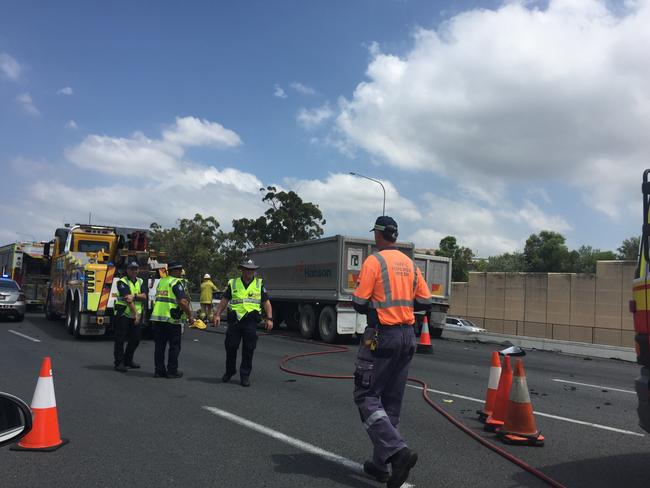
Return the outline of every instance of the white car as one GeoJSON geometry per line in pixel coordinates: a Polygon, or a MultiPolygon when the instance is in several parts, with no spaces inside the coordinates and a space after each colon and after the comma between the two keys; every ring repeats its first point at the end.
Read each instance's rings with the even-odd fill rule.
{"type": "Polygon", "coordinates": [[[476,334],[488,332],[484,329],[477,326],[469,320],[456,317],[447,317],[445,325],[445,331],[452,331],[457,333],[466,334],[476,334]]]}

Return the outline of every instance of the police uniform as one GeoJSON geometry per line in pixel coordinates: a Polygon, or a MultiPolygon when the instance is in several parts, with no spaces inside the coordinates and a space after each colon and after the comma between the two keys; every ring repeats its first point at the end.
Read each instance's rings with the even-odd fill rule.
{"type": "Polygon", "coordinates": [[[167,276],[160,280],[156,289],[156,298],[150,319],[153,324],[155,347],[154,357],[155,365],[155,377],[175,377],[179,376],[178,367],[178,358],[181,348],[181,340],[183,312],[179,304],[180,299],[187,298],[183,279],[167,276]],[[168,359],[165,367],[165,351],[169,343],[168,359]]]}
{"type": "MultiPolygon", "coordinates": [[[[148,297],[148,288],[143,279],[137,278],[133,282],[127,275],[119,279],[117,283],[118,296],[114,305],[114,359],[115,369],[124,372],[126,367],[139,368],[140,366],[133,361],[135,351],[140,343],[142,328],[142,318],[139,325],[135,325],[133,314],[125,299],[127,295],[135,296],[143,293],[148,297]],[[125,340],[127,342],[126,351],[124,347],[125,340]]],[[[143,317],[143,304],[141,300],[134,299],[133,301],[137,314],[143,317]]],[[[137,263],[130,263],[129,268],[138,268],[137,263]]]]}
{"type": "Polygon", "coordinates": [[[240,376],[242,385],[248,386],[248,379],[251,373],[253,356],[257,341],[257,328],[261,318],[262,306],[269,298],[261,278],[253,277],[250,283],[244,283],[241,277],[230,279],[222,297],[228,300],[228,326],[225,339],[226,359],[226,372],[221,379],[226,383],[237,372],[236,365],[238,346],[243,340],[242,355],[240,367],[240,376]]]}
{"type": "MultiPolygon", "coordinates": [[[[372,461],[365,461],[364,470],[379,481],[388,482],[389,487],[400,487],[418,456],[408,448],[398,430],[402,401],[411,360],[416,348],[414,309],[427,310],[431,308],[431,294],[420,271],[411,259],[392,245],[371,255],[364,261],[353,297],[353,304],[356,311],[367,315],[367,324],[359,349],[354,377],[355,384],[354,399],[364,426],[374,446],[372,461]],[[392,464],[393,474],[389,473],[388,464],[392,464]]],[[[386,242],[394,242],[397,237],[397,225],[391,217],[379,217],[374,229],[385,235],[386,242]]]]}

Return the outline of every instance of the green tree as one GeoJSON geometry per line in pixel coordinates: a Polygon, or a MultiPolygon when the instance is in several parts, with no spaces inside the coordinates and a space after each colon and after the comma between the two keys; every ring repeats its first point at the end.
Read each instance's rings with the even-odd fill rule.
{"type": "Polygon", "coordinates": [[[526,269],[526,261],[523,253],[516,251],[512,253],[505,253],[500,255],[488,257],[486,263],[483,267],[483,271],[494,272],[524,272],[526,269]]]}
{"type": "Polygon", "coordinates": [[[573,267],[573,271],[577,273],[596,273],[596,263],[600,260],[616,260],[616,255],[611,251],[602,251],[598,249],[595,249],[590,246],[581,246],[578,250],[571,253],[574,259],[573,267]]]}
{"type": "Polygon", "coordinates": [[[572,256],[565,243],[565,237],[556,232],[550,231],[542,231],[538,234],[533,234],[527,239],[524,250],[524,257],[526,264],[526,271],[533,272],[564,272],[572,270],[572,266],[575,256],[572,256]]]}
{"type": "Polygon", "coordinates": [[[439,242],[439,248],[436,252],[436,255],[452,258],[452,281],[468,281],[468,271],[473,268],[472,261],[474,258],[474,252],[469,248],[460,246],[459,247],[455,236],[446,236],[439,242]]]}
{"type": "Polygon", "coordinates": [[[625,260],[637,260],[639,249],[640,241],[640,237],[630,237],[622,242],[621,246],[617,248],[618,254],[618,259],[625,260]]]}

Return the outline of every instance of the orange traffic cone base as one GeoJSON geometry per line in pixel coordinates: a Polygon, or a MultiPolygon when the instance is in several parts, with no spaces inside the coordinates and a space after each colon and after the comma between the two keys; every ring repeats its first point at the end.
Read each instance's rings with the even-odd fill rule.
{"type": "Polygon", "coordinates": [[[504,423],[503,421],[497,420],[495,420],[490,414],[485,420],[484,431],[490,432],[494,432],[498,429],[502,427],[503,427],[504,423]]]}
{"type": "Polygon", "coordinates": [[[476,413],[478,414],[480,423],[481,422],[484,423],[487,419],[492,413],[493,412],[488,412],[481,410],[477,410],[476,413]]]}
{"type": "Polygon", "coordinates": [[[522,445],[538,447],[543,447],[545,438],[539,433],[532,435],[528,436],[524,436],[520,435],[507,433],[502,431],[498,431],[497,435],[505,444],[514,445],[522,445]]]}
{"type": "Polygon", "coordinates": [[[418,344],[416,348],[416,353],[423,354],[433,354],[433,349],[432,345],[418,344]]]}
{"type": "Polygon", "coordinates": [[[48,452],[55,451],[69,442],[69,440],[61,437],[61,442],[57,445],[45,447],[36,447],[24,446],[19,443],[11,446],[9,450],[16,451],[29,451],[44,452],[48,452]]]}

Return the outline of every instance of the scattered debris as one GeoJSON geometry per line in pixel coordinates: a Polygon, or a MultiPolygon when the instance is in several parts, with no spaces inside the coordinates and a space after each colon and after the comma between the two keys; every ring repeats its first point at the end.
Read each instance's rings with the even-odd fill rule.
{"type": "Polygon", "coordinates": [[[451,399],[443,399],[443,402],[449,404],[453,403],[453,400],[451,399]]]}
{"type": "Polygon", "coordinates": [[[606,393],[608,393],[608,390],[604,389],[602,390],[601,391],[601,392],[606,393]]]}
{"type": "Polygon", "coordinates": [[[592,358],[590,357],[584,357],[583,360],[590,361],[592,361],[592,358]]]}

